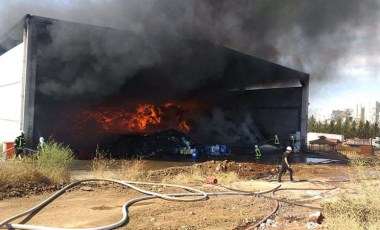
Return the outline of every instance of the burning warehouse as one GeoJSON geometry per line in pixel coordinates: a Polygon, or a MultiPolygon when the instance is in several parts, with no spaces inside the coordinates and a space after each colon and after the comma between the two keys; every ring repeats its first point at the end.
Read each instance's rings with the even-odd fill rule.
{"type": "Polygon", "coordinates": [[[222,143],[234,148],[250,148],[254,145],[268,143],[276,134],[282,143],[289,139],[290,135],[294,135],[302,147],[306,147],[307,114],[308,108],[308,74],[294,70],[208,42],[190,40],[179,37],[128,31],[56,20],[42,17],[27,15],[6,34],[0,38],[0,95],[2,107],[0,114],[1,141],[11,141],[23,130],[30,146],[35,146],[40,136],[48,137],[53,135],[54,139],[68,144],[80,152],[94,152],[96,145],[113,136],[138,135],[146,137],[155,133],[164,133],[166,140],[168,131],[202,144],[209,145],[222,143]]]}

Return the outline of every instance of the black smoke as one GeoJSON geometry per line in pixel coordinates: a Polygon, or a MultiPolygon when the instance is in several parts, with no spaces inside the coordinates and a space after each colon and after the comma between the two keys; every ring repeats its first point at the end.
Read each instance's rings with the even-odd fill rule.
{"type": "MultiPolygon", "coordinates": [[[[378,27],[380,2],[372,0],[336,0],[332,1],[322,0],[309,1],[299,0],[284,1],[266,0],[245,1],[241,0],[194,0],[188,1],[166,0],[132,0],[122,1],[114,0],[106,1],[84,0],[79,1],[69,0],[37,0],[33,1],[21,0],[0,2],[0,35],[4,33],[27,13],[57,19],[129,30],[137,32],[157,32],[175,35],[191,39],[205,40],[290,67],[312,74],[311,84],[317,86],[326,82],[336,80],[338,71],[352,54],[374,54],[379,50],[379,40],[378,27]]],[[[317,87],[311,87],[311,94],[316,93],[317,87]]],[[[148,60],[148,64],[153,60],[148,60]]]]}

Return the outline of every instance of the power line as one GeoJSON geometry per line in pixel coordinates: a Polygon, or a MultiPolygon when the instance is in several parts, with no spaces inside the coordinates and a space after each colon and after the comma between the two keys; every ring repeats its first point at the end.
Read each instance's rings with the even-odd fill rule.
{"type": "Polygon", "coordinates": [[[10,119],[0,118],[0,120],[7,121],[15,122],[19,122],[19,120],[14,120],[10,119]]]}
{"type": "Polygon", "coordinates": [[[8,83],[10,84],[1,85],[0,88],[3,87],[4,87],[16,84],[21,83],[21,81],[17,81],[19,82],[8,83]]]}

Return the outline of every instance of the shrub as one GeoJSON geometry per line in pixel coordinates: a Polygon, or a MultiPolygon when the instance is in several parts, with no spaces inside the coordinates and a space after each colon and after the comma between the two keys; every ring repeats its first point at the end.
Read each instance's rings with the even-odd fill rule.
{"type": "Polygon", "coordinates": [[[69,168],[72,164],[74,159],[73,151],[67,146],[63,146],[63,143],[58,143],[54,141],[49,141],[41,148],[37,152],[33,157],[33,161],[38,172],[39,172],[50,180],[55,183],[58,182],[65,182],[70,180],[69,168]]]}

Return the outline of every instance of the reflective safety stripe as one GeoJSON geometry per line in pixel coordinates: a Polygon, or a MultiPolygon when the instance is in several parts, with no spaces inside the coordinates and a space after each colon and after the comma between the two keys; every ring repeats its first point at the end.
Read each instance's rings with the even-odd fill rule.
{"type": "Polygon", "coordinates": [[[261,151],[258,149],[255,150],[256,156],[261,156],[261,151]]]}

